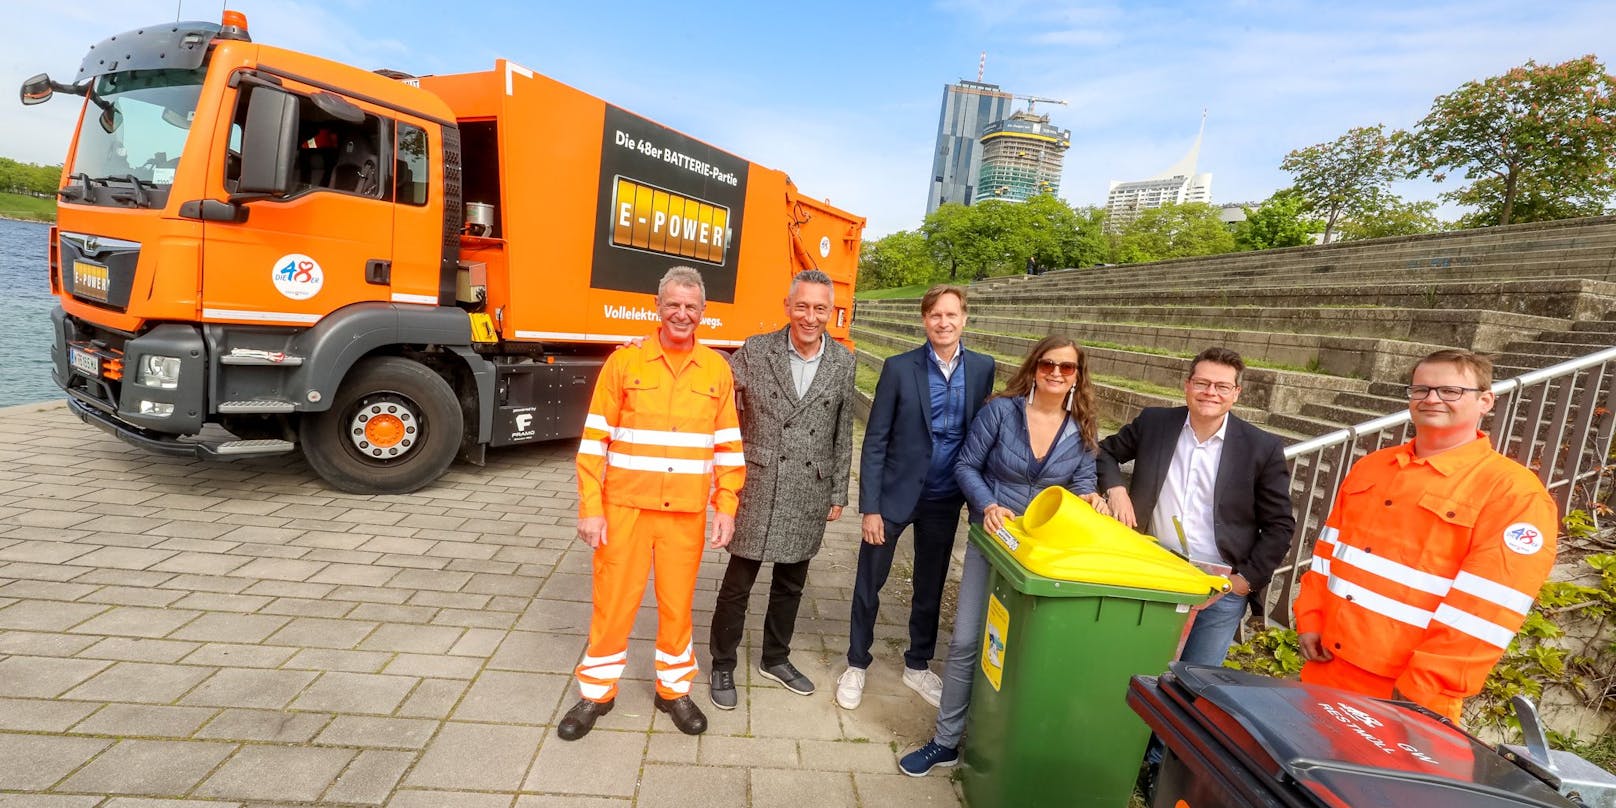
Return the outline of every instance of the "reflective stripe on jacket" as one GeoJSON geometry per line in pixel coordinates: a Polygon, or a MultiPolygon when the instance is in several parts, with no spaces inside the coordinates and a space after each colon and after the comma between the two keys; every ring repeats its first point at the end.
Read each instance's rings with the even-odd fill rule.
{"type": "Polygon", "coordinates": [[[1474,441],[1427,458],[1415,457],[1411,443],[1374,452],[1352,466],[1316,544],[1295,605],[1298,633],[1320,633],[1325,649],[1366,670],[1393,679],[1402,695],[1422,704],[1438,695],[1459,699],[1476,694],[1525,619],[1555,560],[1558,510],[1540,482],[1528,469],[1494,451],[1481,432],[1474,441]]]}
{"type": "Polygon", "coordinates": [[[580,518],[604,515],[604,502],[655,511],[702,512],[710,502],[721,513],[734,515],[745,474],[745,462],[736,410],[731,370],[724,356],[698,343],[678,371],[660,345],[658,331],[637,347],[620,348],[608,358],[596,383],[577,457],[580,518]]]}

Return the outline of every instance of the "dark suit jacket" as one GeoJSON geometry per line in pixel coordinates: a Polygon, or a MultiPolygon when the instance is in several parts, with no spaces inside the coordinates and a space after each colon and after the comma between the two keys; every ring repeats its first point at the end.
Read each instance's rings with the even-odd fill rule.
{"type": "MultiPolygon", "coordinates": [[[[868,419],[861,455],[859,513],[877,513],[894,523],[909,523],[920,498],[930,462],[932,444],[930,424],[931,413],[928,367],[931,361],[929,344],[888,358],[883,365],[868,419]]],[[[979,407],[995,387],[995,363],[991,356],[962,349],[961,364],[965,372],[966,400],[965,427],[967,433],[979,407]]]]}
{"type": "MultiPolygon", "coordinates": [[[[1287,553],[1295,526],[1289,490],[1290,477],[1283,454],[1284,443],[1278,438],[1230,414],[1214,488],[1213,519],[1216,544],[1226,560],[1248,581],[1254,591],[1263,588],[1287,553]]],[[[1150,522],[1181,431],[1188,416],[1187,407],[1144,409],[1135,420],[1101,442],[1097,464],[1101,491],[1124,484],[1120,466],[1131,459],[1135,463],[1128,489],[1141,532],[1153,532],[1150,522]]]]}

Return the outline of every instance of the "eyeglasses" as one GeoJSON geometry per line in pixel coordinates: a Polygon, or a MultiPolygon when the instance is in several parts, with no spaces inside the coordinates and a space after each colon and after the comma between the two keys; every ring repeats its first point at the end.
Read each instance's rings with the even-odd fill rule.
{"type": "Polygon", "coordinates": [[[1466,392],[1482,392],[1485,388],[1479,388],[1456,386],[1441,386],[1411,385],[1406,388],[1407,396],[1410,401],[1420,401],[1425,399],[1433,390],[1437,392],[1439,399],[1445,402],[1458,402],[1466,392]]]}
{"type": "Polygon", "coordinates": [[[1193,391],[1198,392],[1214,391],[1221,396],[1229,396],[1239,389],[1238,385],[1226,382],[1213,382],[1209,380],[1197,378],[1191,378],[1188,383],[1193,391]]]}
{"type": "Polygon", "coordinates": [[[1079,365],[1075,362],[1059,362],[1048,359],[1038,359],[1036,365],[1039,371],[1053,376],[1058,371],[1061,376],[1069,376],[1075,374],[1079,365]]]}

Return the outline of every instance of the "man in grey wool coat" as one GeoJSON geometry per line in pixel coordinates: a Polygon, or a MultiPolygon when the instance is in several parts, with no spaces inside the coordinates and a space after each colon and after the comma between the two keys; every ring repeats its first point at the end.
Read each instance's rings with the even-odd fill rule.
{"type": "Polygon", "coordinates": [[[731,357],[742,436],[746,448],[747,480],[741,492],[728,565],[719,590],[710,636],[711,663],[710,696],[714,706],[728,711],[739,703],[733,679],[750,591],[763,562],[774,565],[758,673],[801,695],[811,695],[815,685],[789,662],[790,644],[810,560],[819,550],[828,522],[839,519],[848,500],[852,439],[855,363],[850,351],[826,335],[825,324],[835,314],[832,279],[820,270],[806,270],[794,276],[784,305],[790,322],[784,329],[750,337],[731,357]]]}

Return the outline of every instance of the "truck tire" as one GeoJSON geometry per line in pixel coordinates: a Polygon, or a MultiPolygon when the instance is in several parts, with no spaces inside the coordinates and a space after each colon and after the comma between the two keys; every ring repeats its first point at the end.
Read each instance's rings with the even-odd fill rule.
{"type": "Polygon", "coordinates": [[[360,361],[341,384],[328,411],[307,414],[300,423],[299,440],[306,460],[318,475],[338,490],[364,494],[398,494],[412,492],[438,479],[454,460],[463,434],[463,415],[455,392],[443,378],[419,362],[395,357],[377,357],[360,361]]]}

